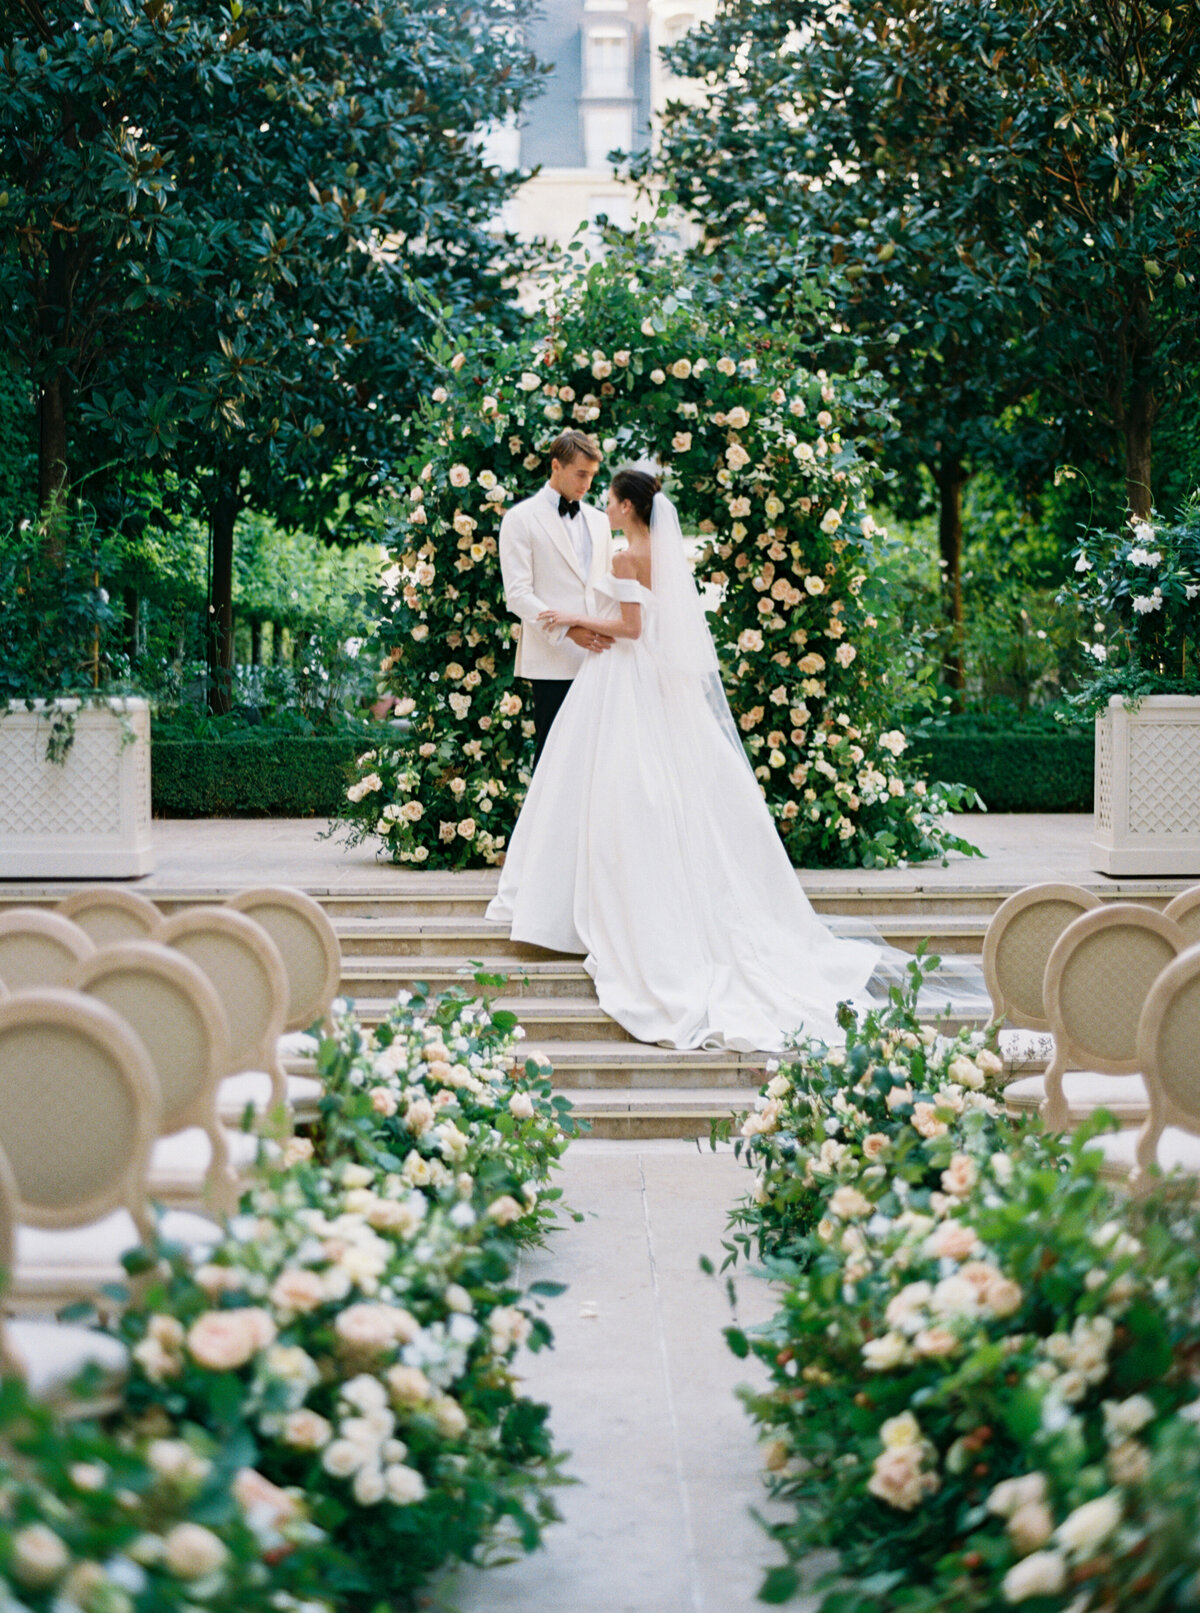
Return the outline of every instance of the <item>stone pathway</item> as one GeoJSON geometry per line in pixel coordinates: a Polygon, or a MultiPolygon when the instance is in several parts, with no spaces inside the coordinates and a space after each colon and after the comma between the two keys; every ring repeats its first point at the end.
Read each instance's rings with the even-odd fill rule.
{"type": "MultiPolygon", "coordinates": [[[[749,1509],[764,1504],[759,1450],[734,1388],[755,1375],[755,1362],[737,1360],[725,1345],[721,1329],[733,1319],[722,1277],[708,1277],[698,1269],[701,1253],[719,1262],[726,1211],[750,1180],[728,1148],[715,1153],[689,1142],[584,1141],[569,1148],[562,1179],[568,1202],[586,1217],[555,1234],[548,1249],[526,1259],[522,1280],[564,1280],[568,1292],[546,1304],[556,1348],[522,1358],[529,1393],[550,1403],[556,1444],[571,1453],[567,1470],[581,1482],[558,1493],[565,1521],[548,1531],[543,1550],[497,1569],[462,1572],[442,1586],[431,1606],[442,1613],[751,1613],[763,1569],[777,1558],[749,1509]]],[[[739,1323],[751,1326],[771,1313],[771,1292],[762,1280],[743,1273],[736,1278],[739,1323]]]]}

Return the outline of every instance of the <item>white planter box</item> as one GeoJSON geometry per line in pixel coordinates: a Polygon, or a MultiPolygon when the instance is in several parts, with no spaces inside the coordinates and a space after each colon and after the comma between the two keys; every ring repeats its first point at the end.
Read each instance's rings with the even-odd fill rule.
{"type": "Polygon", "coordinates": [[[1107,710],[1096,717],[1095,733],[1095,820],[1091,867],[1111,875],[1200,875],[1200,696],[1162,695],[1146,697],[1135,712],[1127,709],[1118,696],[1111,699],[1107,710]]]}
{"type": "Polygon", "coordinates": [[[59,710],[75,712],[75,737],[62,765],[46,761],[50,706],[39,701],[32,711],[20,706],[0,715],[0,878],[118,878],[142,875],[152,870],[150,779],[150,710],[145,699],[113,700],[102,706],[81,706],[75,699],[53,702],[59,710]]]}

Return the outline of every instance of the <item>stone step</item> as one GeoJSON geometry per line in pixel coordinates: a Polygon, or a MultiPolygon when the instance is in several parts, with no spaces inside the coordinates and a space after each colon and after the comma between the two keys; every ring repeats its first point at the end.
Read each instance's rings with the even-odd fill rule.
{"type": "MultiPolygon", "coordinates": [[[[1020,886],[980,877],[970,883],[951,887],[939,883],[940,868],[883,870],[876,874],[806,871],[797,876],[818,912],[864,918],[878,925],[882,916],[988,916],[1020,886]]],[[[496,887],[497,873],[486,871],[421,873],[413,870],[382,870],[383,877],[395,878],[397,888],[380,890],[378,883],[324,885],[309,882],[305,887],[339,925],[359,919],[403,924],[408,918],[480,918],[496,887]]],[[[1190,878],[1120,880],[1093,875],[1081,882],[1103,901],[1132,900],[1158,908],[1197,882],[1190,878]]],[[[231,891],[252,882],[243,876],[221,885],[185,886],[156,885],[153,877],[128,883],[170,912],[195,905],[224,902],[231,891]]],[[[6,881],[0,889],[0,910],[19,905],[50,906],[91,881],[6,881]]]]}
{"type": "MultiPolygon", "coordinates": [[[[356,962],[393,959],[411,955],[432,956],[446,953],[463,958],[487,959],[502,954],[512,957],[548,959],[565,955],[510,940],[503,927],[481,919],[417,915],[400,920],[361,917],[335,921],[344,954],[356,962]]],[[[943,954],[979,953],[990,919],[986,913],[957,913],[922,915],[877,913],[868,918],[856,917],[851,932],[867,923],[883,941],[904,951],[914,951],[923,943],[943,954]]]]}
{"type": "Polygon", "coordinates": [[[728,1089],[680,1088],[668,1092],[591,1092],[565,1091],[573,1106],[574,1119],[590,1126],[589,1136],[596,1138],[697,1138],[702,1145],[710,1134],[712,1123],[752,1109],[758,1088],[741,1087],[728,1089]]]}
{"type": "MultiPolygon", "coordinates": [[[[341,994],[356,998],[391,993],[419,982],[436,991],[458,985],[472,994],[518,996],[595,996],[593,984],[579,956],[538,952],[535,957],[513,953],[471,954],[409,953],[394,955],[343,955],[341,994]]],[[[976,976],[982,992],[981,954],[975,949],[944,953],[976,976]]]]}

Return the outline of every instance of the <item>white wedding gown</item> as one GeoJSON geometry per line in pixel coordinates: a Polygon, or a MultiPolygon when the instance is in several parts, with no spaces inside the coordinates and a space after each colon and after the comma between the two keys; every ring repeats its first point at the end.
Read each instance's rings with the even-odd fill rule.
{"type": "Polygon", "coordinates": [[[819,921],[796,878],[729,716],[706,623],[684,554],[673,507],[659,494],[652,529],[652,590],[610,575],[604,586],[609,615],[618,615],[622,598],[642,605],[642,635],[587,658],[553,724],[513,834],[489,918],[509,925],[512,938],[562,953],[583,953],[603,1010],[638,1040],[680,1048],[780,1049],[794,1032],[841,1041],[834,1014],[839,1001],[861,998],[880,951],[868,943],[836,937],[819,921]]]}

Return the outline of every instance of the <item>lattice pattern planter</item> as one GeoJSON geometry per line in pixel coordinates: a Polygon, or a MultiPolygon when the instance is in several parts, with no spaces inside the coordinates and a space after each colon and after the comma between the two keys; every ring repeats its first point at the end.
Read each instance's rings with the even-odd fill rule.
{"type": "Polygon", "coordinates": [[[1132,712],[1116,696],[1096,719],[1095,816],[1091,866],[1102,873],[1117,875],[1200,875],[1200,696],[1164,696],[1149,696],[1132,712]]]}
{"type": "Polygon", "coordinates": [[[0,716],[0,878],[114,878],[144,875],[155,866],[151,840],[150,768],[150,711],[146,700],[130,699],[83,707],[73,699],[53,703],[59,710],[75,712],[75,738],[61,766],[46,760],[50,705],[39,702],[32,711],[19,707],[0,716]]]}

